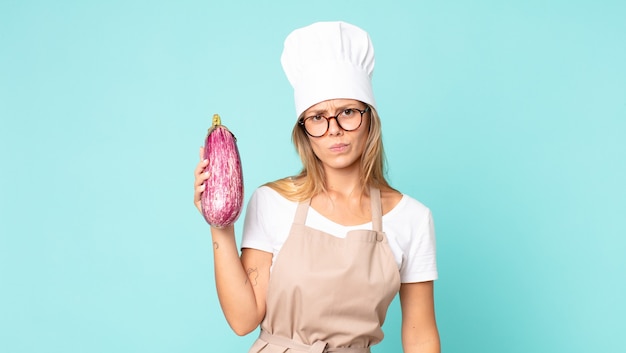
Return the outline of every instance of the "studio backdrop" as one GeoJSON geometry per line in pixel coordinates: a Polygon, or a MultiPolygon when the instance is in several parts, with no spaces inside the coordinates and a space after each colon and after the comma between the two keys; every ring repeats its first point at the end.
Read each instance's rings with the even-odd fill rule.
{"type": "MultiPolygon", "coordinates": [[[[253,190],[266,182],[297,173],[301,165],[289,138],[295,118],[292,91],[279,63],[284,39],[294,29],[316,21],[345,20],[369,31],[376,51],[374,90],[382,122],[389,180],[393,187],[421,201],[432,210],[436,226],[439,278],[435,283],[436,311],[443,352],[495,353],[510,352],[624,352],[626,302],[626,1],[313,1],[7,1],[0,4],[0,351],[8,353],[157,353],[246,352],[258,332],[240,338],[229,329],[216,298],[209,227],[193,205],[193,171],[212,115],[219,112],[225,125],[236,135],[243,164],[246,203],[253,190]]],[[[401,352],[399,302],[395,299],[384,324],[385,339],[373,352],[401,352]]],[[[244,217],[235,224],[239,242],[244,217]]]]}

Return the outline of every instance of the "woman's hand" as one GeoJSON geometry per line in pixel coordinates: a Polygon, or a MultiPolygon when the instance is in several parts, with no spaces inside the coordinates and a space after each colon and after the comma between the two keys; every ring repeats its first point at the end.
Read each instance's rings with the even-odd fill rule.
{"type": "Polygon", "coordinates": [[[205,188],[204,182],[208,179],[209,175],[208,172],[204,172],[204,170],[208,164],[208,159],[204,159],[204,148],[200,146],[200,162],[198,163],[194,172],[195,179],[194,184],[194,203],[199,212],[202,214],[201,197],[202,193],[205,188]]]}

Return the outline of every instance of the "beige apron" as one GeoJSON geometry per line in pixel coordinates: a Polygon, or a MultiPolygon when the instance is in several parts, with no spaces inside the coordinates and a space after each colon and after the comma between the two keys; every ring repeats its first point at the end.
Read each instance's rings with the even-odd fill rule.
{"type": "Polygon", "coordinates": [[[345,239],[305,226],[310,199],[299,204],[290,233],[275,261],[270,278],[267,300],[267,313],[261,325],[261,334],[248,353],[286,353],[306,352],[317,353],[330,352],[363,353],[371,352],[369,348],[383,339],[382,325],[389,305],[401,286],[399,271],[385,235],[382,231],[382,219],[380,190],[372,188],[370,192],[373,230],[355,230],[348,232],[345,239]]]}

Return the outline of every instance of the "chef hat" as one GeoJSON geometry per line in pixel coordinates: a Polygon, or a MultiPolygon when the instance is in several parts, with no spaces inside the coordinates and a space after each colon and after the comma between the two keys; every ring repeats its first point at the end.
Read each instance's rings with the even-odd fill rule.
{"type": "Polygon", "coordinates": [[[295,106],[298,117],[311,106],[320,102],[331,99],[354,99],[375,106],[372,84],[371,80],[375,63],[373,46],[368,34],[363,30],[351,24],[343,22],[318,22],[308,26],[294,30],[285,39],[281,62],[286,75],[294,90],[295,106]]]}

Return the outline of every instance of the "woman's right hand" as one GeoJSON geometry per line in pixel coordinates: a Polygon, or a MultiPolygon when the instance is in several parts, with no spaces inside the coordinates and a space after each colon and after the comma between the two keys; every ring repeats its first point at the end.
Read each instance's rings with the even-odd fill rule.
{"type": "Polygon", "coordinates": [[[204,148],[200,146],[200,162],[198,163],[194,172],[195,179],[194,184],[194,203],[200,214],[202,214],[201,197],[203,192],[205,188],[205,182],[209,177],[209,173],[204,171],[208,163],[208,159],[204,159],[204,148]]]}

